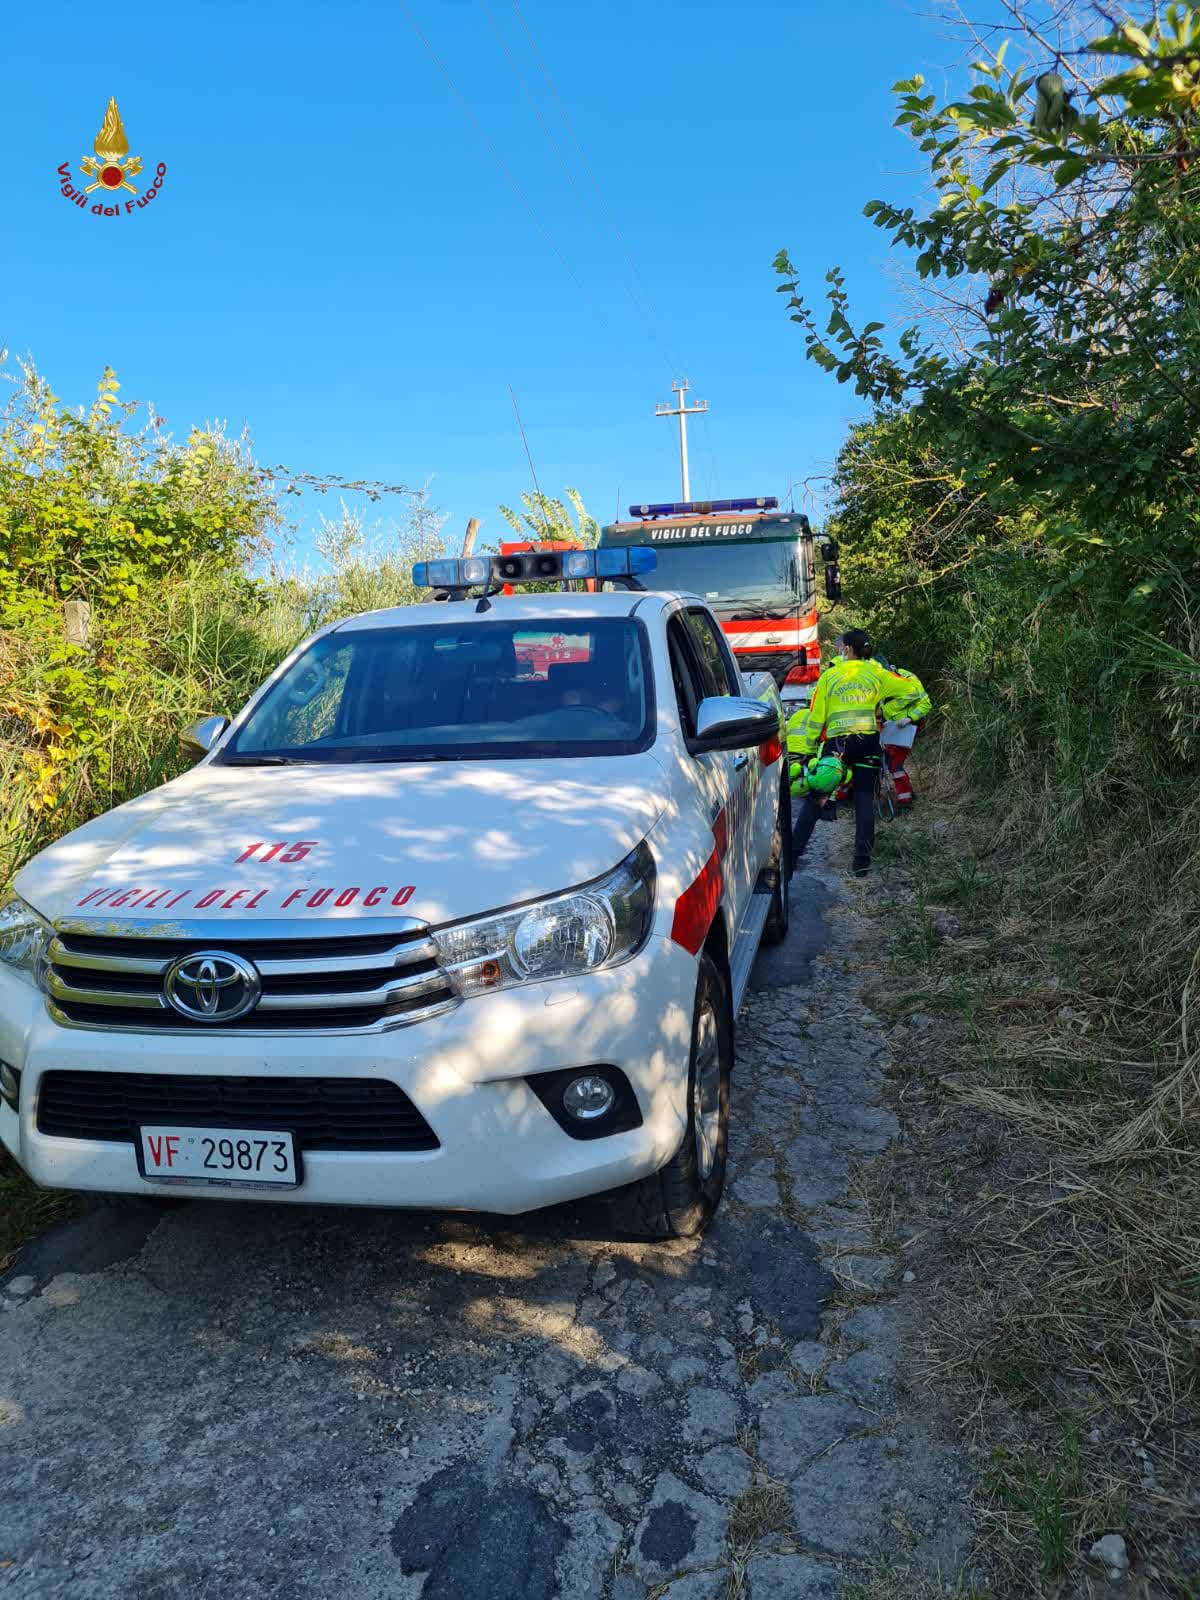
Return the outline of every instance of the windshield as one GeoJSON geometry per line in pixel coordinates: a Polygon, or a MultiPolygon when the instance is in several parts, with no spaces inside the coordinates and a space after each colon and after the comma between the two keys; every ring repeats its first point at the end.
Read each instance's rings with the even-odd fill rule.
{"type": "Polygon", "coordinates": [[[658,566],[642,580],[654,590],[680,590],[701,595],[720,616],[728,617],[743,610],[781,614],[797,608],[806,599],[806,586],[800,560],[800,545],[795,538],[731,542],[686,544],[654,543],[658,566]]]}
{"type": "Polygon", "coordinates": [[[653,737],[651,676],[644,628],[628,618],[592,618],[554,628],[500,621],[339,631],[318,638],[271,689],[218,759],[226,764],[273,764],[287,761],[350,762],[620,755],[646,748],[653,737]]]}

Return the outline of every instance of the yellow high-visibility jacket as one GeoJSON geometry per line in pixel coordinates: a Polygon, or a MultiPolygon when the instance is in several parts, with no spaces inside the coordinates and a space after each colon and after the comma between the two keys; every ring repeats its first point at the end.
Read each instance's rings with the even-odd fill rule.
{"type": "Polygon", "coordinates": [[[885,720],[896,721],[905,716],[916,722],[929,715],[932,710],[931,698],[921,682],[914,673],[899,667],[891,667],[892,674],[907,681],[910,688],[910,695],[906,700],[899,696],[887,695],[881,700],[881,710],[885,720]]]}
{"type": "Polygon", "coordinates": [[[896,715],[913,715],[907,708],[916,702],[923,690],[913,679],[888,670],[875,661],[848,659],[837,663],[821,674],[810,705],[794,714],[787,724],[789,758],[805,758],[815,752],[824,738],[832,739],[854,734],[870,734],[878,731],[877,708],[885,701],[899,708],[896,715]]]}

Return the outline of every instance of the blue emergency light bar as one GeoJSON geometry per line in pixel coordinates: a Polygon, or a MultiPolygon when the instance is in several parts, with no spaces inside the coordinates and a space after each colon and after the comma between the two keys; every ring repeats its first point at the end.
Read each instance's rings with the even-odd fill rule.
{"type": "Polygon", "coordinates": [[[778,510],[778,498],[773,496],[760,497],[709,501],[631,505],[628,510],[632,518],[652,518],[778,510]]]}
{"type": "Polygon", "coordinates": [[[452,590],[481,586],[516,585],[541,581],[589,579],[599,580],[628,578],[654,570],[657,564],[657,553],[649,547],[631,546],[567,551],[535,550],[504,555],[480,556],[458,559],[438,559],[415,564],[411,571],[416,587],[452,590]]]}

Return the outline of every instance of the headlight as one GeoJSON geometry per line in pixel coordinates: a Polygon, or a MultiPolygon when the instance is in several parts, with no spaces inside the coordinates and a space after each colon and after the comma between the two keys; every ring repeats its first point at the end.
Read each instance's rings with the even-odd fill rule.
{"type": "Polygon", "coordinates": [[[648,936],[653,910],[655,869],[651,852],[643,842],[613,872],[585,887],[507,912],[433,932],[440,962],[463,997],[535,981],[572,976],[619,964],[634,955],[648,936]]]}
{"type": "Polygon", "coordinates": [[[35,984],[39,983],[53,929],[25,902],[14,893],[0,902],[0,963],[19,973],[35,984]]]}

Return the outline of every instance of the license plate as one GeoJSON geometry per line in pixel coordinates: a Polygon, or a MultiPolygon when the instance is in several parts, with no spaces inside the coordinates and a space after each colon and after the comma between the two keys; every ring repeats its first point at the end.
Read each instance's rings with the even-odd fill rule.
{"type": "Polygon", "coordinates": [[[286,1131],[153,1125],[139,1127],[138,1156],[140,1173],[147,1181],[167,1185],[203,1185],[265,1189],[298,1186],[301,1181],[298,1156],[292,1134],[286,1131]]]}

